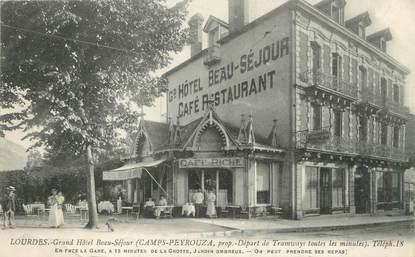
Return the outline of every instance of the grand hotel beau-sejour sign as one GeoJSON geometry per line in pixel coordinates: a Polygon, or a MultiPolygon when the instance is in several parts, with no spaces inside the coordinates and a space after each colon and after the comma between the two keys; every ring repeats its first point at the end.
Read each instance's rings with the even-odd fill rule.
{"type": "Polygon", "coordinates": [[[225,168],[240,167],[244,167],[244,159],[242,158],[190,158],[186,159],[180,159],[178,160],[179,164],[179,168],[225,168]]]}

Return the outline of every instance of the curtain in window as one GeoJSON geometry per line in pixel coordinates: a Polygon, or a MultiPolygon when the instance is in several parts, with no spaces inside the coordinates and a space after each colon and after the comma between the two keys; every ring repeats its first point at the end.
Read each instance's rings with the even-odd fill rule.
{"type": "Polygon", "coordinates": [[[257,161],[256,174],[256,179],[257,199],[257,203],[260,204],[265,204],[270,203],[270,167],[269,163],[261,161],[257,161]]]}

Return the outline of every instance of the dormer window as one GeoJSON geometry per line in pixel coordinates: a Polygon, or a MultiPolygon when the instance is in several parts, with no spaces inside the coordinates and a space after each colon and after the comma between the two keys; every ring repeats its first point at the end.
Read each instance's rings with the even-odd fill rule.
{"type": "Polygon", "coordinates": [[[337,23],[342,24],[343,24],[344,19],[344,15],[343,15],[344,13],[343,8],[336,7],[334,3],[332,6],[332,17],[337,23]]]}
{"type": "Polygon", "coordinates": [[[358,27],[358,33],[361,38],[365,39],[366,35],[365,34],[365,29],[364,25],[360,23],[358,27]]]}
{"type": "Polygon", "coordinates": [[[384,38],[381,38],[380,41],[380,49],[384,52],[386,52],[386,42],[384,38]]]}

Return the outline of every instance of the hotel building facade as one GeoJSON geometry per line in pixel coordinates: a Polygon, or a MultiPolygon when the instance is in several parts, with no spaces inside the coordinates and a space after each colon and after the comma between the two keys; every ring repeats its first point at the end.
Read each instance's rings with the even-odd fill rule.
{"type": "Polygon", "coordinates": [[[302,0],[291,0],[255,20],[250,21],[249,0],[229,0],[229,22],[211,16],[205,21],[198,13],[189,20],[192,40],[190,59],[168,71],[165,76],[168,80],[167,107],[168,123],[161,123],[142,120],[137,131],[131,135],[131,155],[125,166],[104,173],[104,180],[123,180],[128,190],[128,197],[131,202],[142,202],[149,196],[167,195],[170,202],[178,207],[192,200],[192,194],[198,189],[215,191],[217,198],[217,205],[221,210],[238,207],[248,217],[276,211],[296,220],[310,215],[349,213],[375,213],[403,210],[404,172],[410,163],[405,150],[405,137],[409,111],[404,105],[405,79],[410,71],[387,54],[387,44],[393,38],[388,28],[366,36],[366,29],[372,22],[367,12],[348,19],[344,18],[345,0],[324,0],[314,6],[302,0]],[[202,48],[202,37],[206,32],[209,44],[202,48]]]}

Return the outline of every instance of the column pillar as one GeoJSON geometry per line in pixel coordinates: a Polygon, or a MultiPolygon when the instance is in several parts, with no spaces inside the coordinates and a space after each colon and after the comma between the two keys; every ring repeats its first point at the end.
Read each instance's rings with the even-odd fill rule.
{"type": "Polygon", "coordinates": [[[291,204],[295,205],[295,219],[299,220],[303,219],[304,215],[303,209],[302,206],[302,202],[303,186],[302,188],[303,180],[303,174],[305,171],[305,165],[298,164],[294,164],[295,170],[295,186],[293,190],[295,190],[295,199],[293,199],[293,203],[291,204]]]}

